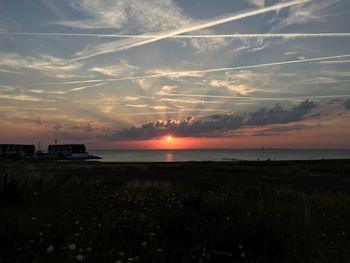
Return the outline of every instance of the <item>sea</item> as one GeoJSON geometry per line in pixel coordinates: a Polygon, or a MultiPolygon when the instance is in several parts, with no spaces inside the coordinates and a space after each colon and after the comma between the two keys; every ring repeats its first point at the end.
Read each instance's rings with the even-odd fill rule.
{"type": "Polygon", "coordinates": [[[88,153],[101,157],[99,161],[106,162],[178,162],[201,161],[225,161],[246,160],[250,161],[259,160],[311,160],[334,159],[350,159],[350,150],[326,150],[274,149],[197,149],[193,150],[90,150],[88,153]]]}

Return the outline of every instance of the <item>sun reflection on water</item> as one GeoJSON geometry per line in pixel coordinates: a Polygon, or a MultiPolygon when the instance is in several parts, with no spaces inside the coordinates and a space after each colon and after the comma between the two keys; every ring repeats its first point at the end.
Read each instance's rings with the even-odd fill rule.
{"type": "Polygon", "coordinates": [[[169,153],[166,153],[166,162],[173,162],[173,154],[171,152],[167,152],[169,153]]]}

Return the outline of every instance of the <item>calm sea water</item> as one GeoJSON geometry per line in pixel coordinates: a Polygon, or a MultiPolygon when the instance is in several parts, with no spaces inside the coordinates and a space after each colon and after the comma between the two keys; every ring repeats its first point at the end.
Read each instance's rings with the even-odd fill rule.
{"type": "Polygon", "coordinates": [[[173,162],[196,161],[228,161],[233,159],[244,160],[264,160],[268,159],[273,160],[309,160],[332,159],[350,159],[350,150],[312,150],[272,149],[238,149],[234,150],[228,149],[210,149],[208,150],[91,150],[90,153],[102,157],[100,161],[105,162],[173,162]]]}

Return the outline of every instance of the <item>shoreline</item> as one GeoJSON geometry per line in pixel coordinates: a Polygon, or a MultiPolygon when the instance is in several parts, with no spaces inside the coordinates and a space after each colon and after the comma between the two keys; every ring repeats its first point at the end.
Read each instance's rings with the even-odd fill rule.
{"type": "Polygon", "coordinates": [[[206,164],[204,163],[213,164],[256,164],[260,163],[262,164],[277,163],[281,164],[282,163],[290,163],[297,162],[295,163],[322,162],[345,162],[350,161],[350,158],[342,158],[344,159],[339,158],[331,159],[332,158],[324,159],[312,159],[302,160],[298,159],[284,160],[234,160],[210,161],[196,161],[198,160],[190,161],[129,161],[131,162],[123,161],[103,161],[103,159],[97,160],[92,159],[90,160],[76,160],[54,159],[37,159],[0,159],[0,167],[2,163],[13,163],[17,162],[30,163],[53,163],[57,162],[68,163],[79,163],[104,164],[108,163],[109,164],[173,164],[206,164]]]}

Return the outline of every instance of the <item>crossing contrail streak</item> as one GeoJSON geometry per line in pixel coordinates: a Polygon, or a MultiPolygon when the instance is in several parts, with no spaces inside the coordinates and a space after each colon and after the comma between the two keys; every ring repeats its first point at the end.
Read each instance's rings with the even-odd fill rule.
{"type": "Polygon", "coordinates": [[[278,100],[279,101],[283,101],[304,100],[305,98],[312,99],[337,98],[339,98],[350,97],[350,94],[335,95],[331,95],[309,96],[300,96],[284,98],[282,97],[259,97],[237,96],[223,96],[217,95],[195,94],[190,94],[174,93],[170,93],[168,94],[157,94],[157,96],[170,97],[183,97],[206,98],[227,99],[241,100],[260,101],[274,101],[278,100]]]}
{"type": "Polygon", "coordinates": [[[97,56],[103,54],[126,50],[131,48],[140,46],[166,39],[170,37],[187,33],[208,28],[249,17],[258,15],[277,10],[312,1],[313,0],[296,0],[291,2],[282,3],[274,5],[256,10],[245,12],[240,14],[236,14],[220,18],[210,20],[204,23],[194,25],[179,29],[161,33],[152,38],[147,39],[124,45],[121,46],[116,43],[115,42],[116,46],[108,48],[104,47],[103,49],[94,51],[90,54],[73,59],[72,61],[82,60],[97,56]]]}
{"type": "Polygon", "coordinates": [[[79,91],[91,88],[99,87],[106,84],[106,82],[102,82],[104,83],[99,83],[94,85],[84,86],[71,89],[63,91],[49,91],[47,92],[43,90],[29,90],[29,92],[40,94],[52,94],[61,95],[66,94],[72,92],[79,91]]]}
{"type": "Polygon", "coordinates": [[[286,65],[291,64],[295,64],[311,62],[327,60],[332,59],[338,59],[350,57],[350,54],[347,54],[343,55],[325,57],[322,57],[306,59],[295,60],[276,62],[259,64],[243,66],[236,67],[218,68],[213,69],[209,69],[194,71],[188,71],[193,74],[196,73],[208,73],[224,71],[231,70],[238,70],[243,69],[258,68],[274,66],[286,65]]]}
{"type": "MultiPolygon", "coordinates": [[[[340,37],[350,37],[350,33],[343,33],[337,32],[335,33],[267,33],[245,34],[236,33],[234,34],[219,34],[179,35],[170,36],[167,38],[184,39],[202,38],[207,39],[223,38],[234,39],[269,38],[283,38],[287,39],[302,38],[317,38],[340,37]]],[[[139,38],[144,39],[157,37],[157,35],[136,35],[114,34],[96,34],[74,33],[46,33],[13,32],[0,32],[0,36],[3,35],[29,36],[57,36],[80,37],[89,37],[112,38],[139,38]]]]}
{"type": "Polygon", "coordinates": [[[129,77],[119,78],[99,79],[95,79],[76,81],[61,82],[49,83],[37,83],[34,85],[59,85],[72,84],[91,83],[106,82],[110,82],[128,80],[132,80],[147,79],[164,77],[171,76],[182,76],[191,75],[219,72],[225,71],[246,69],[259,68],[296,64],[330,60],[348,58],[350,57],[350,54],[345,54],[341,55],[323,57],[304,59],[297,60],[281,61],[268,63],[248,65],[243,66],[231,67],[216,68],[199,70],[179,71],[170,72],[150,75],[129,77]]]}

